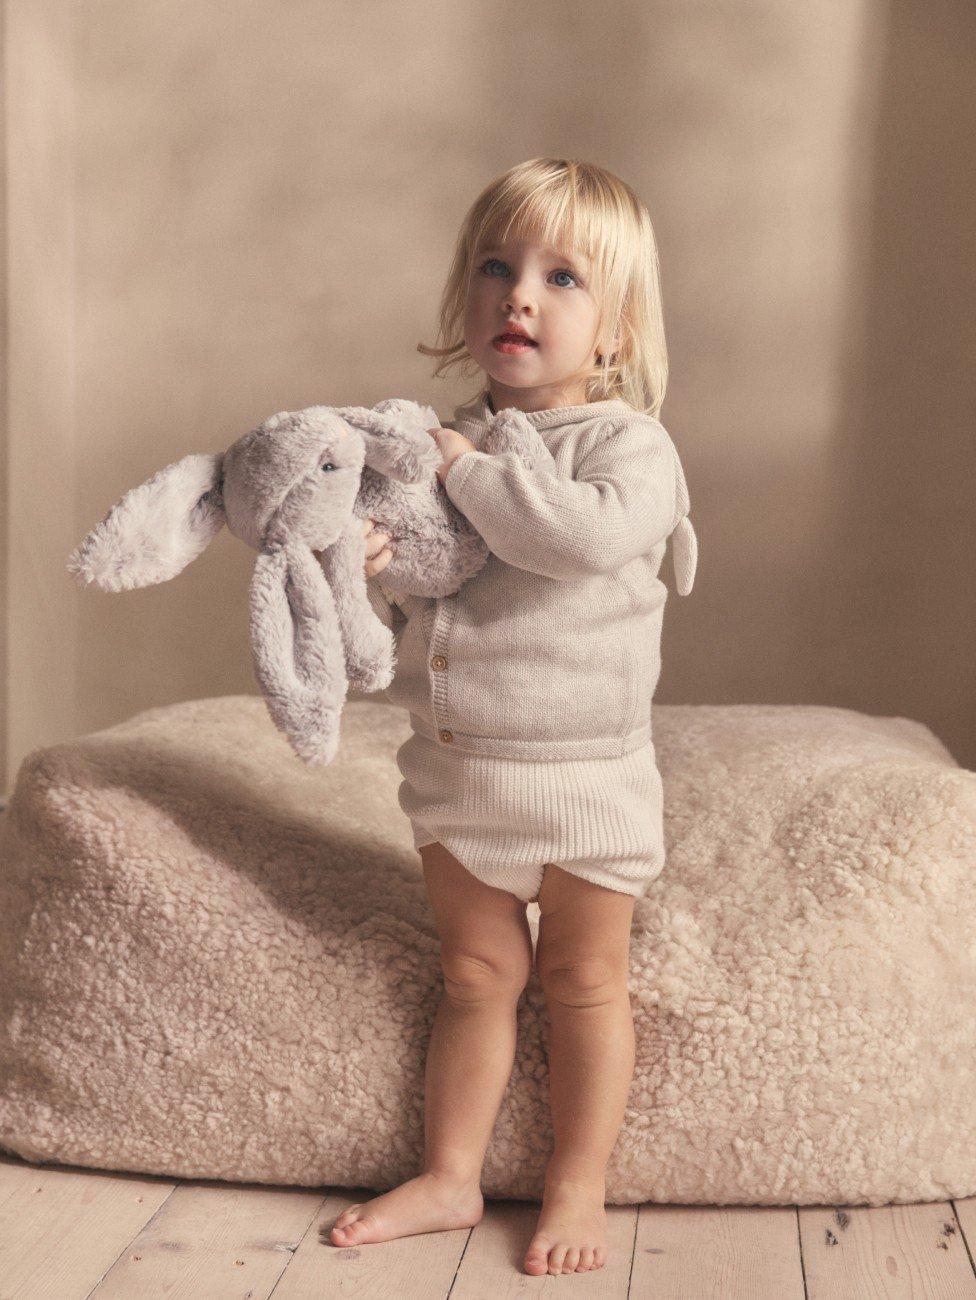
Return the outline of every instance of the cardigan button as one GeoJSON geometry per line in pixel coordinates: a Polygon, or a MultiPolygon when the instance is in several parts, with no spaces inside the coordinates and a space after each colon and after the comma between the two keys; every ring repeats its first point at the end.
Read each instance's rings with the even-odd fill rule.
{"type": "Polygon", "coordinates": [[[438,734],[440,739],[445,742],[449,742],[453,741],[453,733],[447,729],[441,729],[438,734]]]}
{"type": "Polygon", "coordinates": [[[439,670],[446,668],[447,664],[446,658],[443,655],[437,654],[432,657],[431,662],[432,667],[439,670]]]}

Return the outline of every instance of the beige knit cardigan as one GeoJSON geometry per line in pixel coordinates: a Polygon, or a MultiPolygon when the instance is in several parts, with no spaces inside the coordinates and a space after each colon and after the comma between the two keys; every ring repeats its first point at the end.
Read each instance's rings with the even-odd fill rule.
{"type": "MultiPolygon", "coordinates": [[[[658,576],[668,537],[678,528],[673,559],[679,592],[692,590],[697,544],[687,515],[691,504],[677,450],[661,422],[616,399],[527,413],[555,459],[556,470],[528,470],[516,453],[465,452],[454,461],[443,484],[451,500],[475,527],[491,550],[486,565],[454,594],[440,599],[395,595],[377,575],[366,583],[374,610],[396,634],[396,670],[393,684],[380,696],[407,709],[413,729],[437,743],[473,753],[543,761],[627,754],[650,739],[651,701],[660,674],[660,640],[667,589],[658,576]]],[[[479,447],[493,417],[483,392],[447,423],[479,447]]]]}

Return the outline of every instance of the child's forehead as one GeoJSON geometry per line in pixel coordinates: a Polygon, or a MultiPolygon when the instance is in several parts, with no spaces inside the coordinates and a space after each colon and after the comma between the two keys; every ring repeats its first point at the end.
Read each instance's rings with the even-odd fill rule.
{"type": "Polygon", "coordinates": [[[524,237],[504,241],[497,237],[493,239],[489,237],[478,245],[478,253],[506,253],[510,255],[515,253],[530,254],[573,260],[582,265],[589,265],[590,259],[585,250],[570,243],[555,245],[524,237]]]}

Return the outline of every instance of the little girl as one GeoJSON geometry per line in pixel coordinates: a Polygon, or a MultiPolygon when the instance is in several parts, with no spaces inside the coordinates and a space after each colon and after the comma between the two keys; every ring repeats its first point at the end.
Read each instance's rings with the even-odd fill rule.
{"type": "Polygon", "coordinates": [[[366,540],[366,572],[372,605],[397,635],[397,670],[387,698],[408,709],[413,732],[397,753],[400,805],[410,820],[438,930],[444,988],[427,1051],[424,1172],[392,1190],[342,1212],[330,1231],[333,1244],[347,1246],[475,1224],[483,1214],[480,1169],[515,1057],[517,1003],[534,963],[526,903],[537,900],[540,913],[535,963],[546,997],[550,1023],[549,1079],[554,1147],[546,1168],[541,1214],[523,1261],[527,1274],[556,1274],[600,1268],[606,1260],[605,1170],[625,1109],[634,1067],[634,1030],[628,987],[630,930],[634,903],[663,868],[662,787],[651,736],[651,702],[660,671],[660,634],[667,589],[657,575],[671,532],[679,590],[690,590],[696,556],[684,476],[674,446],[657,417],[664,395],[667,367],[655,240],[647,209],[626,184],[594,165],[543,158],[518,165],[487,186],[465,217],[441,307],[441,347],[419,349],[441,358],[435,376],[453,363],[474,364],[487,376],[484,388],[445,428],[431,430],[443,458],[438,474],[450,499],[477,529],[491,552],[483,569],[442,600],[395,596],[377,580],[396,542],[377,532],[366,540]],[[555,458],[556,466],[529,471],[516,452],[490,455],[478,449],[494,413],[514,406],[525,412],[555,458]]]}

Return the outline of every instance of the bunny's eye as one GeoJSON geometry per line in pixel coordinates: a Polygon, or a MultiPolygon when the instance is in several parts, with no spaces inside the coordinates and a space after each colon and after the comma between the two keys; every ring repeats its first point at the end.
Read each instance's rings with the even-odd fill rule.
{"type": "Polygon", "coordinates": [[[336,469],[336,466],[330,462],[324,462],[320,467],[322,471],[331,471],[336,469]]]}

